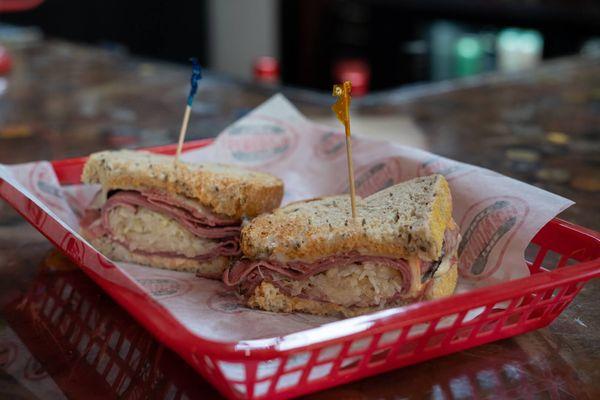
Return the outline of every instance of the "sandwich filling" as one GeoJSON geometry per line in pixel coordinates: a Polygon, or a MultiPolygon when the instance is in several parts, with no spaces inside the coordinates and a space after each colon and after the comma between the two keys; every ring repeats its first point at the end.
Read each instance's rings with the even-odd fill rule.
{"type": "MultiPolygon", "coordinates": [[[[171,258],[186,258],[201,261],[207,261],[220,256],[235,256],[240,254],[239,238],[241,221],[214,214],[196,202],[181,196],[167,194],[153,190],[140,191],[130,190],[112,192],[98,208],[89,208],[80,224],[87,234],[88,239],[92,240],[97,237],[106,236],[111,240],[123,246],[131,252],[146,255],[154,255],[171,258]]],[[[101,202],[102,191],[96,197],[100,200],[93,203],[101,202]]]]}
{"type": "Polygon", "coordinates": [[[285,263],[272,260],[256,260],[242,259],[225,271],[223,278],[224,283],[229,286],[237,286],[243,296],[250,297],[262,282],[269,282],[288,296],[335,304],[350,308],[357,307],[377,307],[399,302],[403,300],[412,301],[421,298],[435,275],[440,275],[448,271],[456,262],[456,252],[460,238],[458,227],[454,224],[445,231],[441,258],[433,262],[427,262],[415,258],[410,260],[361,254],[357,252],[329,256],[311,263],[292,261],[285,263]]]}

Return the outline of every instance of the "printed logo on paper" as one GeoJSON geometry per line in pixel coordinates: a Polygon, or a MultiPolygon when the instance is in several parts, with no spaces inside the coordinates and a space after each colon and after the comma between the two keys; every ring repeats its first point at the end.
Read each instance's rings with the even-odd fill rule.
{"type": "Polygon", "coordinates": [[[529,211],[527,204],[522,199],[512,196],[498,196],[481,201],[473,205],[467,212],[460,223],[463,232],[458,251],[459,261],[459,268],[462,276],[476,280],[485,278],[495,273],[502,263],[505,252],[516,231],[520,228],[529,211]],[[492,263],[493,259],[497,259],[496,263],[492,263]]]}
{"type": "Polygon", "coordinates": [[[233,159],[242,163],[250,165],[262,165],[271,163],[282,159],[292,153],[297,144],[297,133],[283,121],[263,116],[257,116],[239,125],[231,127],[222,138],[222,145],[226,147],[233,159]]]}
{"type": "Polygon", "coordinates": [[[61,189],[52,183],[55,179],[54,173],[50,167],[43,163],[36,163],[29,173],[29,188],[33,194],[53,209],[57,209],[61,211],[65,211],[63,205],[63,198],[61,189]]]}
{"type": "MultiPolygon", "coordinates": [[[[400,158],[396,157],[390,157],[385,159],[378,161],[368,165],[359,167],[355,172],[355,178],[356,194],[362,197],[368,196],[402,181],[402,170],[400,158]]],[[[348,183],[345,181],[344,193],[349,193],[348,183]]]]}
{"type": "Polygon", "coordinates": [[[154,298],[164,299],[179,296],[185,293],[190,289],[190,285],[187,283],[174,278],[169,278],[162,277],[158,278],[150,278],[136,279],[143,287],[149,291],[154,298]]]}
{"type": "Polygon", "coordinates": [[[18,352],[18,348],[15,342],[0,342],[0,368],[6,369],[8,367],[14,362],[17,356],[18,352]]]}
{"type": "Polygon", "coordinates": [[[73,236],[71,233],[67,232],[60,243],[60,247],[62,248],[66,255],[70,257],[75,263],[80,265],[83,263],[83,259],[85,251],[83,243],[73,236]]]}
{"type": "Polygon", "coordinates": [[[316,145],[315,149],[315,153],[319,158],[328,160],[335,159],[345,154],[345,134],[340,132],[328,131],[323,133],[320,138],[316,145]]]}
{"type": "Polygon", "coordinates": [[[85,214],[85,212],[87,205],[85,202],[85,198],[79,191],[74,193],[73,194],[65,191],[64,196],[67,202],[71,209],[77,216],[80,220],[85,214]]]}
{"type": "Polygon", "coordinates": [[[231,291],[221,291],[217,292],[210,296],[208,300],[208,306],[211,310],[231,314],[235,314],[250,310],[242,303],[240,297],[239,299],[234,291],[230,290],[231,291]]]}
{"type": "Polygon", "coordinates": [[[449,181],[453,180],[472,172],[475,170],[460,163],[440,157],[434,156],[419,165],[417,173],[418,176],[425,176],[433,174],[441,174],[449,181]]]}
{"type": "Polygon", "coordinates": [[[301,323],[316,327],[322,325],[327,317],[314,316],[301,313],[279,313],[249,308],[244,304],[242,299],[236,295],[235,291],[231,290],[215,292],[208,300],[208,307],[214,311],[230,314],[238,314],[246,312],[249,313],[271,315],[277,316],[286,315],[286,318],[301,323]]]}

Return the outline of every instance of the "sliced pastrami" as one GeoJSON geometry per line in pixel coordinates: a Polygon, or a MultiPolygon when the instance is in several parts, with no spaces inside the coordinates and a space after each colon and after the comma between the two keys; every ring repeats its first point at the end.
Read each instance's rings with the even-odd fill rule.
{"type": "Polygon", "coordinates": [[[130,207],[135,209],[142,207],[172,218],[194,235],[201,238],[214,240],[218,245],[209,252],[192,258],[199,260],[210,259],[219,256],[236,256],[240,254],[239,239],[241,228],[239,220],[228,218],[214,214],[204,207],[183,199],[155,191],[118,191],[110,196],[100,209],[88,209],[80,222],[81,227],[87,230],[88,237],[93,238],[107,235],[113,240],[136,253],[147,255],[157,255],[165,257],[191,258],[175,252],[154,252],[137,250],[131,250],[129,245],[116,240],[115,236],[111,231],[108,219],[110,211],[117,207],[130,207]]]}
{"type": "Polygon", "coordinates": [[[102,207],[102,217],[104,220],[103,225],[107,226],[107,220],[110,209],[121,206],[143,207],[170,217],[175,220],[196,236],[204,238],[222,238],[234,236],[239,236],[241,228],[239,224],[239,221],[220,219],[209,212],[198,208],[194,208],[184,202],[174,199],[168,200],[167,195],[158,195],[152,192],[120,191],[110,197],[102,207]]]}
{"type": "Polygon", "coordinates": [[[400,271],[403,278],[403,290],[409,290],[411,279],[411,269],[406,260],[386,257],[362,255],[358,253],[346,253],[348,254],[335,255],[310,263],[295,261],[284,263],[273,261],[262,260],[256,261],[245,259],[240,260],[231,267],[225,271],[223,278],[224,283],[229,286],[235,286],[247,280],[253,281],[264,276],[265,272],[269,273],[273,272],[295,280],[304,280],[314,275],[335,267],[359,263],[372,262],[385,265],[400,271]]]}
{"type": "MultiPolygon", "coordinates": [[[[242,293],[252,293],[255,287],[263,281],[269,281],[275,284],[277,280],[283,277],[295,280],[303,280],[334,267],[338,267],[358,263],[372,262],[393,268],[401,272],[402,278],[402,291],[397,294],[401,296],[409,291],[412,280],[412,270],[406,260],[379,256],[362,255],[356,252],[334,255],[310,263],[299,261],[292,261],[285,263],[272,260],[256,260],[242,259],[238,261],[224,272],[223,279],[224,283],[229,286],[239,286],[242,293]]],[[[459,241],[459,230],[456,226],[451,229],[447,229],[445,233],[442,255],[454,253],[459,241]]],[[[421,262],[420,274],[427,275],[427,279],[423,279],[423,284],[432,277],[441,260],[434,262],[421,262]]]]}

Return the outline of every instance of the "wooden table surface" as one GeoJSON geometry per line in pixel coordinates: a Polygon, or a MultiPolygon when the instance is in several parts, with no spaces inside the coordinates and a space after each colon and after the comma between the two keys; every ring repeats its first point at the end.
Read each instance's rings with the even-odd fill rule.
{"type": "MultiPolygon", "coordinates": [[[[44,399],[167,398],[218,399],[218,393],[179,358],[156,341],[59,252],[5,204],[0,201],[0,398],[44,399]],[[111,346],[110,331],[125,332],[138,355],[117,383],[111,371],[99,371],[89,365],[103,351],[72,342],[73,332],[52,321],[69,315],[46,316],[40,305],[65,280],[91,305],[102,322],[92,333],[105,346],[111,346]]],[[[387,121],[385,136],[402,140],[400,121],[408,121],[422,146],[441,155],[483,166],[573,199],[578,202],[560,217],[600,231],[600,57],[557,60],[531,72],[515,75],[492,75],[455,82],[410,87],[367,96],[354,102],[353,117],[367,121],[364,126],[383,130],[378,122],[387,121]]],[[[45,41],[19,45],[11,49],[14,65],[10,75],[0,79],[0,164],[85,155],[100,149],[175,143],[188,86],[189,70],[181,66],[137,59],[122,52],[77,46],[57,41],[45,41]]],[[[590,281],[575,300],[550,327],[308,396],[312,399],[370,399],[557,398],[600,399],[600,281],[590,281]]],[[[201,84],[191,120],[189,138],[210,137],[279,90],[311,118],[329,118],[330,95],[286,88],[260,87],[209,75],[201,84]]]]}

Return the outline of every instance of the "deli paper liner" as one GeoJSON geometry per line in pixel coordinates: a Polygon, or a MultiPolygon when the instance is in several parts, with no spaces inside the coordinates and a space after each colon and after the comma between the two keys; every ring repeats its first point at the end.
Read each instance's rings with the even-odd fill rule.
{"type": "MultiPolygon", "coordinates": [[[[461,230],[459,292],[527,276],[529,272],[524,260],[524,250],[536,232],[561,211],[574,203],[569,200],[488,170],[435,155],[425,151],[390,142],[369,140],[367,132],[353,137],[353,147],[357,194],[363,197],[392,185],[415,177],[436,173],[444,174],[450,184],[454,206],[453,215],[461,230]]],[[[184,153],[182,157],[185,161],[230,163],[276,175],[285,182],[284,204],[292,201],[347,192],[348,187],[346,163],[345,136],[342,130],[319,125],[307,119],[281,95],[276,95],[220,134],[210,146],[184,153]]],[[[116,265],[132,278],[113,283],[127,287],[146,291],[189,330],[203,338],[224,342],[238,342],[240,347],[252,348],[258,346],[277,344],[280,348],[333,338],[368,328],[375,318],[399,312],[395,309],[336,322],[337,318],[313,316],[301,313],[291,314],[264,312],[245,308],[233,293],[220,282],[198,278],[189,273],[156,269],[120,262],[116,265]]],[[[49,162],[36,162],[25,164],[0,167],[0,176],[15,186],[68,228],[79,239],[79,219],[99,187],[91,185],[60,186],[49,162]]],[[[476,309],[469,317],[477,315],[476,309]]]]}

